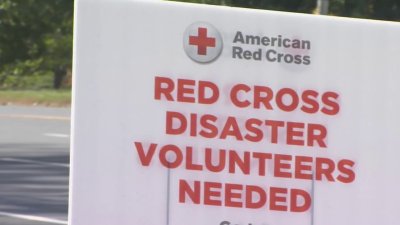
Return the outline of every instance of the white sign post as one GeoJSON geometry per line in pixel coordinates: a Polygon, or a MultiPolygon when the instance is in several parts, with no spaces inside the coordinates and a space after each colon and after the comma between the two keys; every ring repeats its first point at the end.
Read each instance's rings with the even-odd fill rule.
{"type": "Polygon", "coordinates": [[[400,165],[398,161],[400,141],[400,75],[400,24],[392,23],[298,14],[168,2],[121,0],[78,0],[75,23],[73,112],[70,205],[70,225],[189,225],[355,225],[398,224],[400,195],[400,165]]]}

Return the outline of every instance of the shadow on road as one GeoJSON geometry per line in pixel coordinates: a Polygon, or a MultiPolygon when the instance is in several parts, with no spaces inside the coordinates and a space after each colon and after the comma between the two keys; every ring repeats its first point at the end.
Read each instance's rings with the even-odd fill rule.
{"type": "Polygon", "coordinates": [[[68,197],[69,157],[68,149],[64,146],[51,145],[47,144],[38,144],[0,144],[0,211],[3,212],[39,216],[44,216],[52,218],[66,220],[68,208],[68,197]]]}

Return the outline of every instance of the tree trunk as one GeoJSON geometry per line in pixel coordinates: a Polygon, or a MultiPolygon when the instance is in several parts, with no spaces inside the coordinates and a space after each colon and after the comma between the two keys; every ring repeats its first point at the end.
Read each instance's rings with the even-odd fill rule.
{"type": "Polygon", "coordinates": [[[54,76],[53,87],[55,89],[60,89],[62,86],[63,81],[66,75],[67,71],[65,66],[60,66],[56,68],[55,68],[53,72],[54,72],[54,76]]]}

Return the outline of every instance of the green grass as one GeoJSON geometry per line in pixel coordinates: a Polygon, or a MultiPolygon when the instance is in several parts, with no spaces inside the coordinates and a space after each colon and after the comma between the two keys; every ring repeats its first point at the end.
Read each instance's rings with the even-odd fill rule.
{"type": "Polygon", "coordinates": [[[14,105],[32,105],[55,106],[60,107],[65,106],[69,106],[71,101],[71,90],[40,90],[36,91],[30,90],[0,90],[0,104],[3,105],[13,104],[14,105]]]}

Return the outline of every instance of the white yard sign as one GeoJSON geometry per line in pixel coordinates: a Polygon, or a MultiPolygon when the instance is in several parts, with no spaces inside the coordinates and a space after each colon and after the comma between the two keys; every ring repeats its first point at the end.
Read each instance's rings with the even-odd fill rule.
{"type": "Polygon", "coordinates": [[[392,23],[244,9],[163,2],[123,0],[77,0],[75,36],[74,80],[70,210],[70,225],[255,225],[399,225],[400,181],[400,71],[400,24],[392,23]]]}

